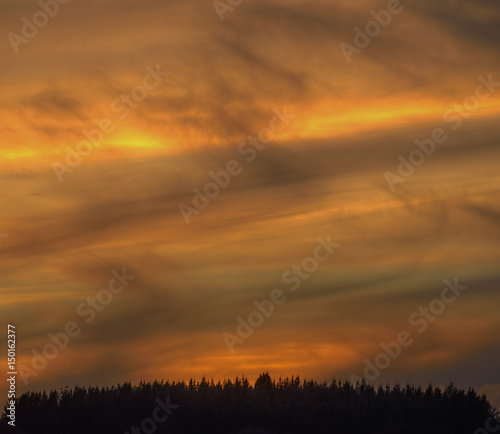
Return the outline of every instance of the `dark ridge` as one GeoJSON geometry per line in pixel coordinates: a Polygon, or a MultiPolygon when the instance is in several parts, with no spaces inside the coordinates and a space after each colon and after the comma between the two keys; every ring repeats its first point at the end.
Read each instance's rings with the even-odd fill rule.
{"type": "MultiPolygon", "coordinates": [[[[63,434],[162,433],[184,434],[195,433],[235,433],[242,434],[303,433],[319,434],[323,433],[418,434],[471,434],[484,427],[492,409],[485,396],[478,396],[472,388],[467,391],[457,389],[452,383],[443,391],[430,385],[424,389],[408,385],[404,388],[398,385],[375,388],[365,383],[354,384],[333,380],[330,384],[301,380],[297,377],[272,380],[268,373],[263,373],[252,386],[246,378],[214,383],[214,381],[165,382],[141,383],[135,387],[128,383],[111,387],[76,387],[47,392],[28,392],[19,397],[16,406],[16,428],[8,427],[5,412],[0,422],[0,433],[32,434],[59,433],[63,434]]],[[[496,426],[490,419],[490,426],[496,426]]]]}

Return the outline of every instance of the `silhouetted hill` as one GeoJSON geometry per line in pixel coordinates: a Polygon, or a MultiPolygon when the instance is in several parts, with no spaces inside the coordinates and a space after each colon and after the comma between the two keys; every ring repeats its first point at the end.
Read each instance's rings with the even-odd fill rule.
{"type": "Polygon", "coordinates": [[[9,428],[4,414],[0,426],[1,432],[33,434],[58,433],[65,434],[180,433],[236,433],[240,434],[303,433],[318,434],[322,433],[419,434],[472,434],[484,425],[491,407],[484,396],[479,397],[472,388],[466,392],[451,385],[444,391],[430,386],[423,390],[419,387],[374,387],[364,384],[354,386],[348,382],[317,383],[312,381],[301,382],[298,376],[275,381],[266,373],[261,375],[252,387],[246,378],[216,384],[212,381],[168,382],[141,383],[135,387],[129,383],[108,388],[67,388],[60,391],[25,393],[18,399],[16,413],[16,429],[9,428]]]}

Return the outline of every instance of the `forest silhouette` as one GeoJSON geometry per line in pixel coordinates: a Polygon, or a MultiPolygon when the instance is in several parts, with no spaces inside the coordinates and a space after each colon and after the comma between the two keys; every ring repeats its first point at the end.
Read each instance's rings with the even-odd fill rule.
{"type": "Polygon", "coordinates": [[[204,378],[200,381],[140,383],[137,387],[127,383],[111,387],[67,387],[57,391],[27,392],[18,398],[16,408],[16,428],[9,427],[4,413],[0,422],[0,433],[36,434],[53,433],[69,434],[176,433],[231,433],[244,434],[303,433],[438,434],[472,434],[483,426],[492,409],[485,396],[479,396],[472,388],[467,391],[457,389],[452,383],[443,390],[430,385],[426,388],[396,385],[376,388],[364,382],[355,384],[333,380],[331,383],[300,380],[298,376],[274,381],[267,372],[261,375],[252,386],[246,377],[215,383],[204,378]],[[170,402],[171,408],[161,415],[164,421],[155,426],[144,422],[151,419],[159,402],[170,402]]]}

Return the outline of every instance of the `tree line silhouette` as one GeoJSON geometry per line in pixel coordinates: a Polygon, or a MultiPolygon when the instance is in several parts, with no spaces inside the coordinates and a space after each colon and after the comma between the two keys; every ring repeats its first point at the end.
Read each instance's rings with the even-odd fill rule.
{"type": "Polygon", "coordinates": [[[474,389],[459,390],[452,383],[443,390],[429,386],[424,390],[420,387],[395,385],[376,388],[364,382],[354,384],[333,380],[330,384],[301,380],[297,377],[273,380],[267,372],[261,375],[252,387],[247,378],[238,378],[215,383],[204,378],[200,381],[139,383],[136,387],[128,383],[111,387],[66,387],[59,391],[27,392],[18,398],[16,406],[16,429],[10,429],[4,413],[0,422],[0,432],[24,434],[92,434],[133,433],[132,426],[139,427],[135,433],[151,432],[150,424],[145,432],[141,430],[141,422],[150,417],[159,400],[164,402],[167,396],[171,404],[179,405],[165,422],[158,424],[154,432],[158,434],[221,433],[255,434],[288,433],[308,433],[431,434],[473,434],[475,430],[483,426],[491,407],[485,396],[478,396],[474,389]]]}

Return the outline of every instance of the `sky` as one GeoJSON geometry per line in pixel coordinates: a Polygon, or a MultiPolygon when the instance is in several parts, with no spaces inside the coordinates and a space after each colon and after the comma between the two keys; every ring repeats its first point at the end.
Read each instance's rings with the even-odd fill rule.
{"type": "Polygon", "coordinates": [[[157,380],[222,379],[244,375],[253,381],[265,370],[275,378],[295,375],[318,380],[365,378],[376,384],[395,383],[472,386],[500,407],[500,341],[499,290],[500,190],[498,117],[500,113],[500,6],[496,0],[469,1],[284,1],[113,0],[61,1],[4,0],[1,7],[0,74],[0,299],[2,325],[15,324],[18,391],[157,380]]]}

